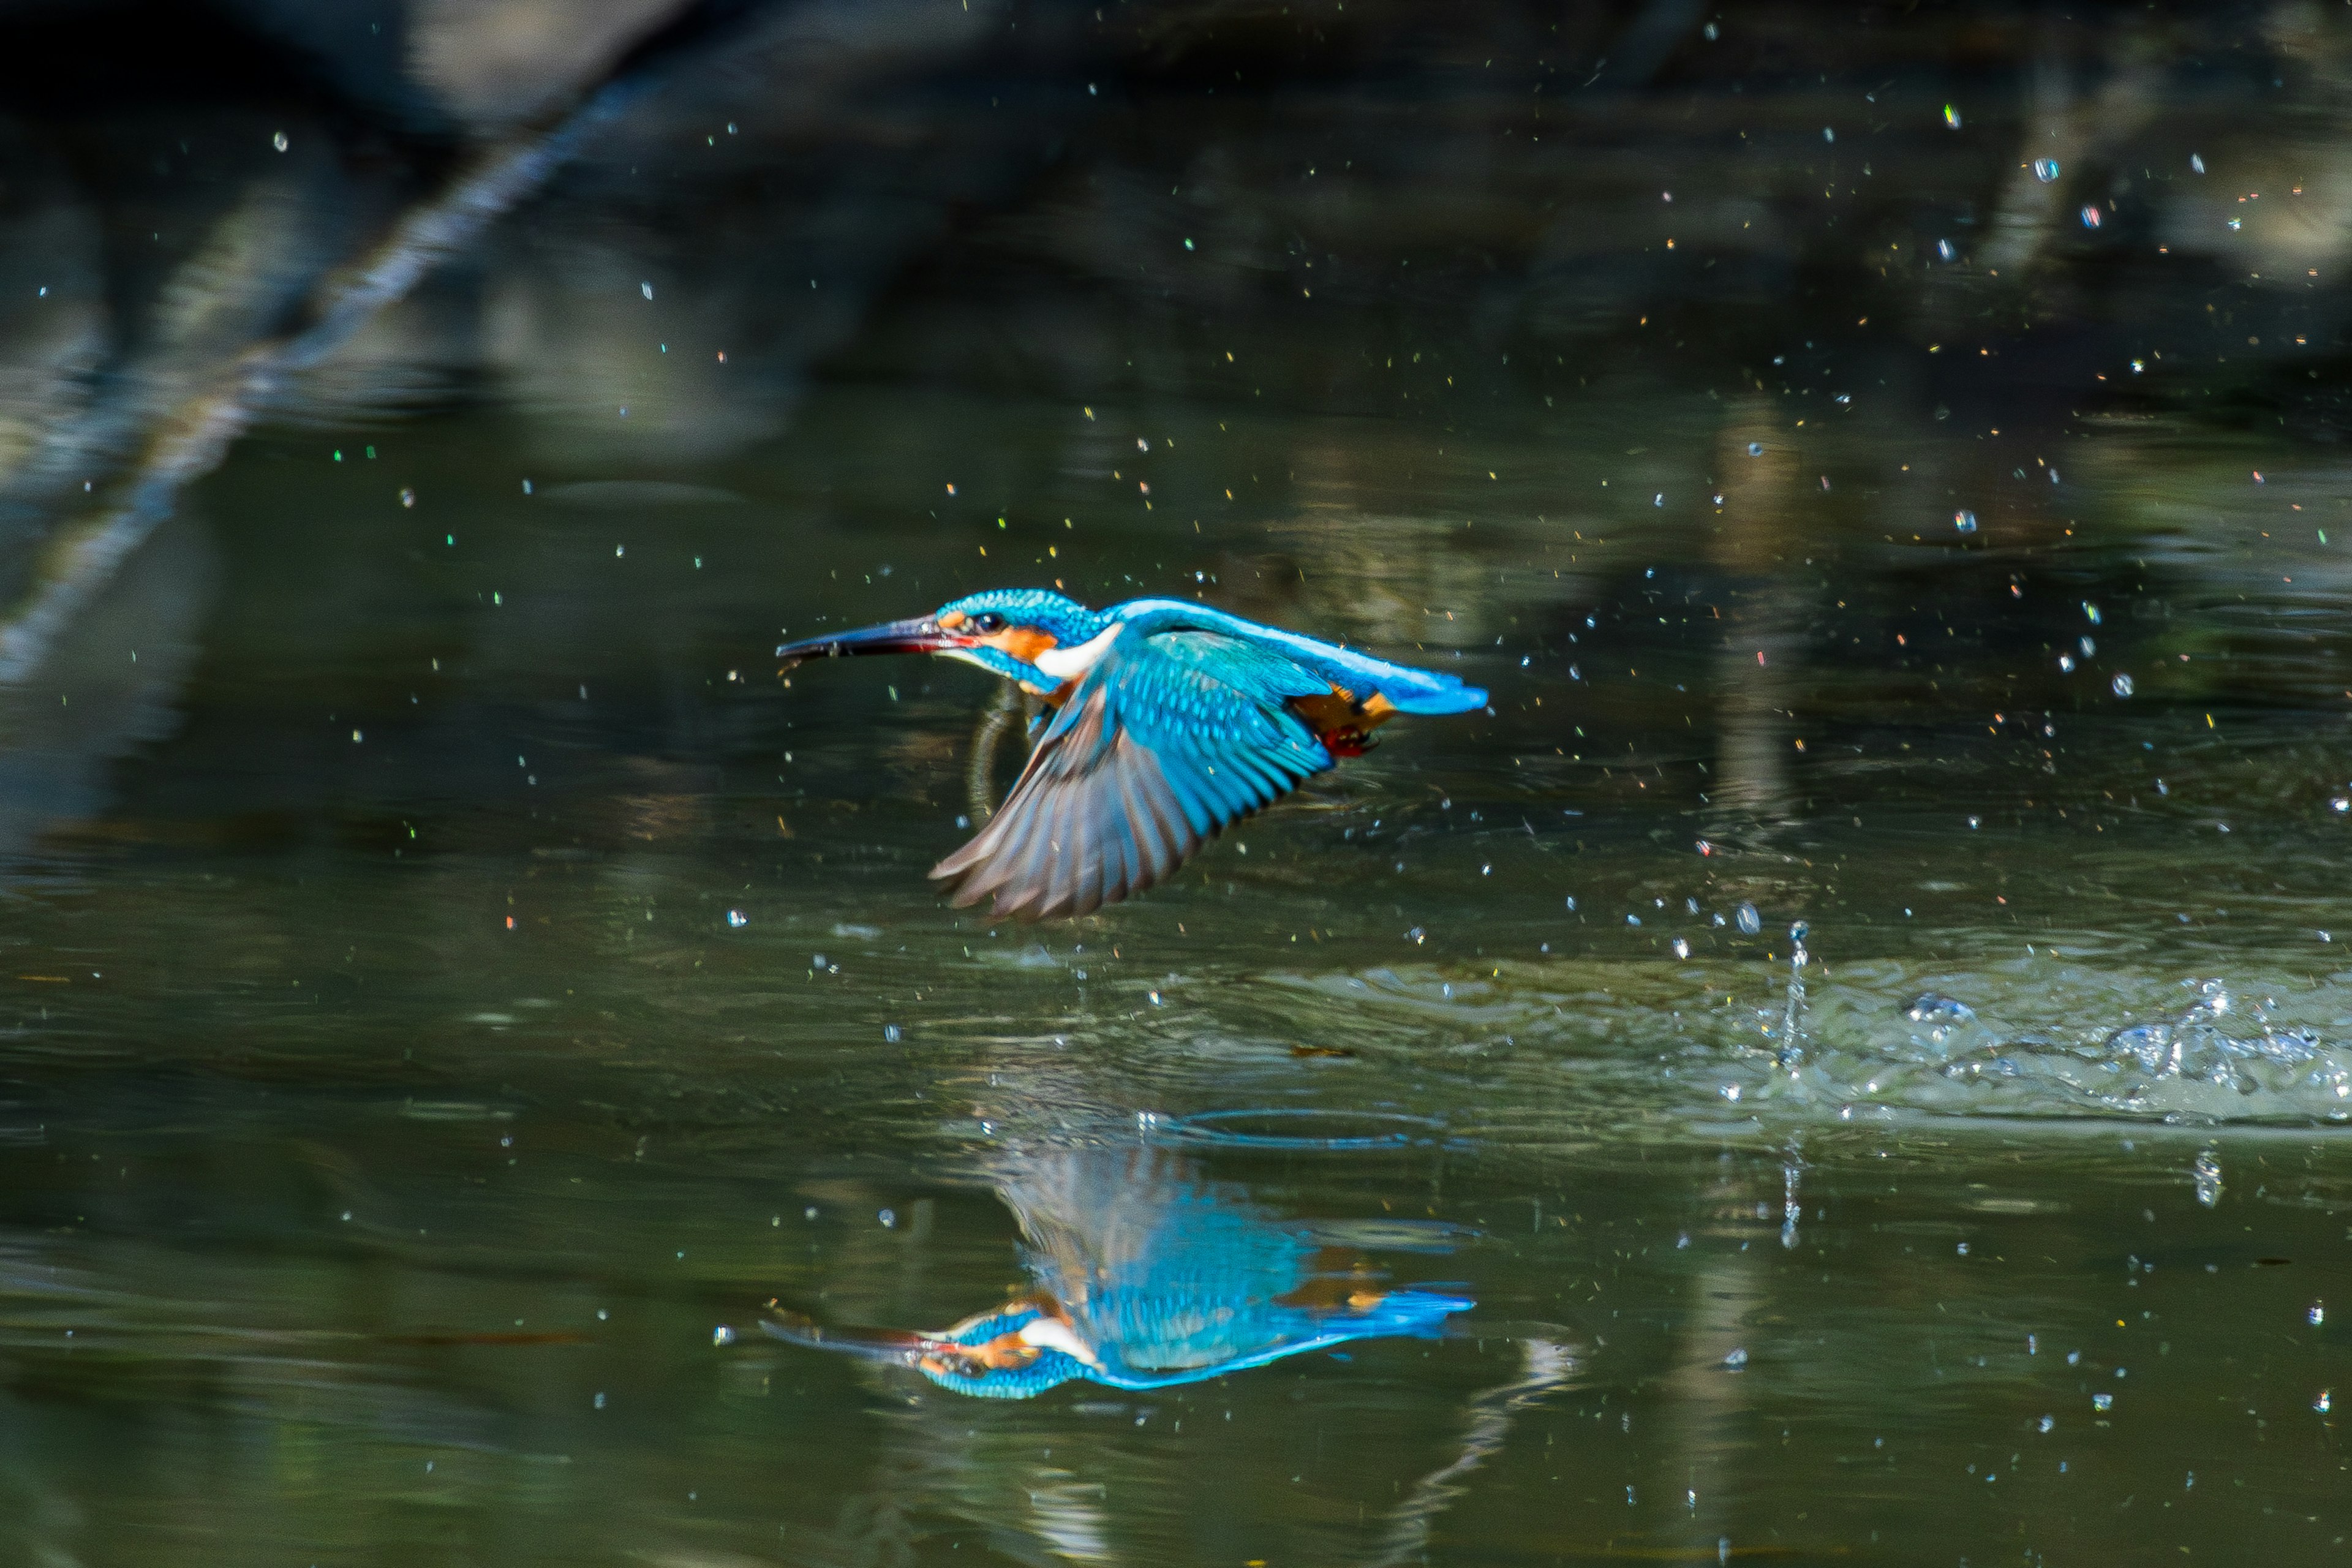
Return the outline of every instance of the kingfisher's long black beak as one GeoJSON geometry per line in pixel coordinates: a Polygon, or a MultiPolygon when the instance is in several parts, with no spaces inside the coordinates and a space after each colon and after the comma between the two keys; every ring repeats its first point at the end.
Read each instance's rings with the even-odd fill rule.
{"type": "Polygon", "coordinates": [[[810,658],[882,653],[924,653],[967,646],[971,639],[942,628],[935,616],[925,616],[780,645],[775,651],[785,670],[810,658]]]}

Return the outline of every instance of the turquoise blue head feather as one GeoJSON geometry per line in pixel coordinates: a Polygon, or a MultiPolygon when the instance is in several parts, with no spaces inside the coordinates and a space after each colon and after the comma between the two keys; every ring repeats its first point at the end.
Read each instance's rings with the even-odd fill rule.
{"type": "Polygon", "coordinates": [[[1450,674],[1408,667],[1185,600],[1141,598],[1096,612],[1055,591],[1000,588],[961,596],[929,616],[788,643],[776,649],[786,667],[820,655],[929,652],[975,663],[1041,697],[1054,711],[1018,784],[979,835],[932,869],[962,906],[992,899],[992,916],[1028,919],[1085,914],[1162,880],[1210,838],[1336,763],[1369,750],[1370,731],[1398,713],[1443,716],[1483,710],[1487,693],[1450,674]]]}

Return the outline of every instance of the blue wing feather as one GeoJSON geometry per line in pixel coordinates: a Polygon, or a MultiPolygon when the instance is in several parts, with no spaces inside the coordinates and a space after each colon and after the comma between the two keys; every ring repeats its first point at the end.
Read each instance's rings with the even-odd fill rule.
{"type": "Polygon", "coordinates": [[[1487,693],[1454,676],[1391,663],[1286,629],[1261,625],[1201,604],[1171,599],[1140,599],[1116,605],[1108,613],[1118,621],[1150,632],[1186,626],[1241,639],[1263,650],[1279,655],[1352,693],[1360,702],[1377,692],[1402,712],[1428,715],[1473,711],[1486,705],[1487,693]]]}
{"type": "Polygon", "coordinates": [[[1331,753],[1286,704],[1291,698],[1328,693],[1329,679],[1285,653],[1220,631],[1129,626],[1084,679],[1048,726],[1021,778],[988,826],[930,873],[955,885],[953,902],[966,906],[993,897],[992,915],[1031,919],[1086,913],[1161,880],[1211,837],[1333,764],[1331,753]]]}

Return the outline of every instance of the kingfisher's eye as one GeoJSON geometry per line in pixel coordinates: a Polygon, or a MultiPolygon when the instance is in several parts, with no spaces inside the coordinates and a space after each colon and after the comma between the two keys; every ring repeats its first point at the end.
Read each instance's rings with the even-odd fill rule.
{"type": "Polygon", "coordinates": [[[1005,624],[1003,615],[993,612],[985,612],[973,618],[973,626],[982,633],[992,633],[1002,629],[1005,624]]]}

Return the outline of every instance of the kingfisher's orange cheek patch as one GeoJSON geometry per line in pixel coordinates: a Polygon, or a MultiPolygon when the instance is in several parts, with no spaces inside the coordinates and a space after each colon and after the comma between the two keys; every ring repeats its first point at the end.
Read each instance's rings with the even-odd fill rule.
{"type": "Polygon", "coordinates": [[[1034,663],[1037,655],[1057,646],[1057,639],[1050,634],[1035,628],[1011,627],[980,639],[982,645],[1000,649],[1024,662],[1034,663]]]}

